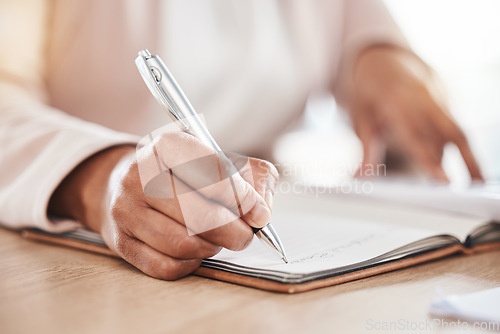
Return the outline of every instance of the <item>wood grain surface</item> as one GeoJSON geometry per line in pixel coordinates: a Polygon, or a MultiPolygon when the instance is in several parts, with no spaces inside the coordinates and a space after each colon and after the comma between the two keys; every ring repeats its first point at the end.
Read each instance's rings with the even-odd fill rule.
{"type": "MultiPolygon", "coordinates": [[[[199,277],[190,276],[175,282],[167,282],[148,277],[121,260],[73,249],[22,239],[18,233],[0,228],[0,333],[238,333],[386,333],[391,331],[376,330],[376,326],[391,322],[411,326],[432,323],[434,326],[415,331],[395,331],[413,333],[426,333],[469,332],[462,330],[452,330],[435,325],[434,317],[427,312],[430,301],[437,296],[436,288],[441,288],[446,294],[465,293],[500,286],[500,250],[467,256],[456,256],[410,268],[296,295],[288,295],[263,291],[199,277]]],[[[445,323],[457,320],[444,319],[445,323]]],[[[485,333],[479,330],[471,332],[485,333]]]]}

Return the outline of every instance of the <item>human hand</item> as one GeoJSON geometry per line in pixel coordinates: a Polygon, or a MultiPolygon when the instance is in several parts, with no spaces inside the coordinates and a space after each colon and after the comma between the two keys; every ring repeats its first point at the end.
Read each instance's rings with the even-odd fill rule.
{"type": "Polygon", "coordinates": [[[350,114],[354,129],[363,144],[363,160],[356,176],[363,176],[362,171],[371,169],[369,167],[383,162],[387,143],[394,142],[403,150],[408,152],[409,157],[426,171],[434,179],[442,181],[448,180],[441,164],[444,146],[448,143],[453,143],[458,147],[472,179],[482,180],[481,172],[468,143],[467,138],[447,110],[437,89],[431,70],[413,54],[388,46],[377,46],[364,51],[357,59],[353,76],[353,93],[350,114]]]}
{"type": "MultiPolygon", "coordinates": [[[[242,211],[241,217],[234,205],[234,191],[219,183],[190,193],[189,201],[184,201],[181,209],[179,196],[168,196],[169,186],[162,177],[156,179],[147,171],[149,162],[156,161],[156,153],[164,166],[176,166],[190,160],[191,156],[201,156],[212,153],[211,149],[201,144],[197,139],[186,133],[163,134],[153,143],[141,149],[136,157],[134,148],[124,147],[114,148],[98,154],[82,164],[63,182],[54,195],[50,207],[54,213],[77,218],[90,228],[100,233],[111,250],[148,275],[162,279],[170,280],[180,278],[194,271],[201,264],[201,259],[213,256],[223,247],[233,250],[243,250],[253,238],[252,227],[260,228],[268,223],[271,213],[272,198],[279,174],[273,165],[263,160],[239,157],[235,164],[240,168],[238,173],[232,176],[242,211]],[[219,226],[193,235],[189,235],[185,216],[205,226],[219,226]],[[57,212],[58,207],[71,207],[70,203],[63,203],[65,195],[71,191],[78,194],[74,212],[57,212]],[[144,194],[141,178],[147,178],[142,182],[152,185],[144,194]]],[[[181,188],[189,188],[197,173],[183,174],[183,182],[175,182],[177,194],[183,192],[181,188]]]]}

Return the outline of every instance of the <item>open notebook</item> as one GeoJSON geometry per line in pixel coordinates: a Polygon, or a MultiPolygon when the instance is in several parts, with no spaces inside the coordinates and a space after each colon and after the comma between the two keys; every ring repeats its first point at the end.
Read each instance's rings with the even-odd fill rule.
{"type": "MultiPolygon", "coordinates": [[[[328,197],[317,198],[309,196],[278,195],[275,200],[273,223],[286,249],[289,263],[285,264],[255,239],[246,250],[239,252],[223,250],[217,255],[204,261],[195,274],[230,282],[268,290],[292,293],[304,291],[358,279],[436,259],[458,252],[466,253],[500,247],[500,224],[473,218],[425,212],[407,208],[389,207],[373,201],[357,201],[328,197]]],[[[97,234],[83,230],[56,235],[27,229],[25,236],[62,243],[103,253],[110,254],[97,234]]]]}

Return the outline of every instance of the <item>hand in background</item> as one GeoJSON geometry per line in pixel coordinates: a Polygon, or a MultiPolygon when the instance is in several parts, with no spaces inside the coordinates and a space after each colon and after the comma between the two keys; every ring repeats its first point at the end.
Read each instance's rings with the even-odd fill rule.
{"type": "Polygon", "coordinates": [[[482,180],[481,172],[468,143],[467,138],[446,109],[438,92],[432,86],[434,80],[432,71],[413,54],[388,46],[376,46],[366,50],[358,57],[353,74],[353,91],[350,115],[356,132],[362,143],[364,152],[362,164],[357,176],[363,176],[361,173],[364,168],[384,162],[385,150],[388,143],[393,141],[409,155],[412,160],[420,166],[434,179],[447,182],[447,177],[441,165],[444,146],[448,143],[454,143],[460,151],[472,179],[482,180]]]}
{"type": "MultiPolygon", "coordinates": [[[[115,147],[97,154],[80,164],[61,184],[53,195],[49,205],[49,212],[56,215],[75,218],[91,229],[100,233],[111,250],[148,275],[165,280],[177,279],[194,271],[201,263],[201,259],[210,257],[218,253],[222,247],[234,250],[244,249],[255,235],[250,227],[263,227],[269,222],[271,212],[270,208],[278,175],[274,166],[266,161],[250,158],[240,165],[239,173],[233,175],[234,184],[242,206],[246,209],[240,218],[229,204],[234,198],[234,192],[226,193],[217,185],[202,192],[193,192],[187,206],[181,208],[177,197],[151,197],[146,195],[141,184],[141,174],[134,147],[115,147]],[[219,225],[219,227],[189,236],[184,217],[189,214],[191,218],[207,224],[219,225]]],[[[163,164],[175,166],[176,161],[185,160],[183,156],[195,152],[202,154],[211,150],[198,142],[196,138],[184,133],[162,135],[155,143],[145,147],[140,151],[139,158],[156,161],[156,153],[163,164]]],[[[186,188],[191,180],[183,180],[186,188]]],[[[158,189],[163,189],[162,184],[158,184],[158,189]]]]}

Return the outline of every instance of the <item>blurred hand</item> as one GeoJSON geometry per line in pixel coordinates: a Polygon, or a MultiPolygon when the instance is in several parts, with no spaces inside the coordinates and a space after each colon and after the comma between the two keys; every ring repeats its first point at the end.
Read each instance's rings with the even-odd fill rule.
{"type": "MultiPolygon", "coordinates": [[[[240,202],[241,208],[245,208],[241,217],[237,213],[239,208],[234,208],[234,194],[232,189],[218,185],[193,193],[187,206],[180,207],[178,197],[159,196],[151,197],[144,194],[140,177],[145,177],[139,167],[134,147],[117,147],[101,152],[83,163],[68,176],[53,195],[49,208],[52,214],[74,217],[90,228],[100,233],[111,250],[148,275],[165,280],[177,279],[194,271],[201,264],[201,259],[213,256],[223,247],[233,250],[243,250],[253,238],[252,227],[263,227],[268,223],[271,213],[270,208],[278,175],[274,166],[262,160],[252,158],[244,160],[238,173],[232,176],[240,202]],[[184,215],[201,221],[206,225],[219,227],[189,236],[184,215]],[[77,198],[68,203],[68,197],[77,198]]],[[[156,153],[162,165],[173,166],[194,154],[199,156],[211,150],[186,133],[164,134],[153,143],[143,148],[137,156],[143,161],[157,161],[156,153]]],[[[177,192],[180,184],[189,189],[191,180],[187,177],[183,182],[176,182],[177,192]]],[[[157,183],[157,189],[168,188],[168,185],[157,183]]],[[[153,182],[162,182],[161,178],[153,182]]]]}
{"type": "Polygon", "coordinates": [[[363,176],[363,170],[369,170],[369,167],[384,162],[385,150],[388,142],[395,142],[419,165],[435,180],[448,181],[441,164],[444,146],[448,143],[454,143],[460,151],[472,179],[482,180],[482,175],[464,134],[442,103],[442,97],[433,85],[435,82],[432,71],[414,55],[399,49],[387,46],[377,46],[366,50],[358,58],[354,70],[353,97],[350,114],[355,131],[362,142],[364,154],[362,164],[356,176],[363,176]]]}

